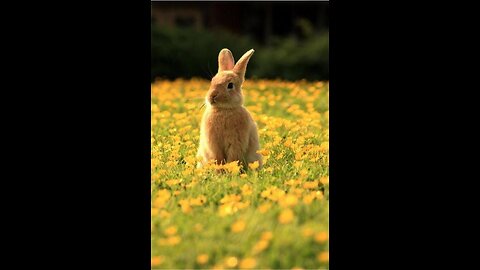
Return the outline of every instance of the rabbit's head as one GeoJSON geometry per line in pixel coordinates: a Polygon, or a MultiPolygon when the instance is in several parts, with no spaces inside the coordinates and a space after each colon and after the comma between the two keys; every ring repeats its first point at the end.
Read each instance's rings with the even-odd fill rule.
{"type": "Polygon", "coordinates": [[[212,78],[211,85],[206,97],[206,103],[214,107],[225,108],[232,108],[240,106],[243,104],[243,97],[241,88],[245,78],[246,67],[250,58],[255,51],[252,49],[246,52],[235,65],[233,56],[230,50],[226,49],[222,49],[219,54],[218,59],[219,68],[218,69],[218,73],[212,78]]]}

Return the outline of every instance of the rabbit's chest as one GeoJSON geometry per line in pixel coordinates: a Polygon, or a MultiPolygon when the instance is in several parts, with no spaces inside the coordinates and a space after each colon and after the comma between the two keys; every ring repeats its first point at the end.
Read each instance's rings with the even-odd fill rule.
{"type": "Polygon", "coordinates": [[[210,143],[216,144],[222,148],[226,148],[233,144],[244,144],[248,140],[247,136],[249,128],[249,122],[247,116],[240,112],[236,114],[212,114],[207,121],[208,122],[206,130],[208,134],[210,139],[210,143]]]}

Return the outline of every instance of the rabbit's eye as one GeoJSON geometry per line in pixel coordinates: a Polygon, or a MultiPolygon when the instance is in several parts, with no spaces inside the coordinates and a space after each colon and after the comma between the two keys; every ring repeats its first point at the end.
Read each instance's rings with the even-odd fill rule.
{"type": "Polygon", "coordinates": [[[231,90],[232,88],[233,90],[233,83],[230,82],[227,87],[227,89],[231,90]]]}

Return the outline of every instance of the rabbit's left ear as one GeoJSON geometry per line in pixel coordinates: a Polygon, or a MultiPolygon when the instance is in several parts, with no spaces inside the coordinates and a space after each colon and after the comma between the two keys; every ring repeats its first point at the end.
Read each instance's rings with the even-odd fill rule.
{"type": "Polygon", "coordinates": [[[247,51],[238,61],[235,65],[233,69],[233,71],[239,75],[243,80],[245,75],[247,65],[250,59],[254,52],[254,49],[250,49],[252,50],[247,51]]]}
{"type": "Polygon", "coordinates": [[[232,54],[230,50],[225,48],[221,50],[218,56],[218,72],[230,70],[232,70],[234,66],[234,59],[232,54]]]}

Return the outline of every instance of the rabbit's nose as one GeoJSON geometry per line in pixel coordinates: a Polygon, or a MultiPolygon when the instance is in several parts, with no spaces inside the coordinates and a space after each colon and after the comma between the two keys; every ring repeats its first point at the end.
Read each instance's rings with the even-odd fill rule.
{"type": "Polygon", "coordinates": [[[216,101],[217,94],[214,94],[210,96],[210,99],[211,103],[215,103],[216,101]]]}

